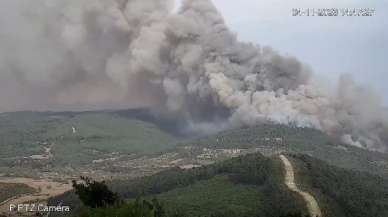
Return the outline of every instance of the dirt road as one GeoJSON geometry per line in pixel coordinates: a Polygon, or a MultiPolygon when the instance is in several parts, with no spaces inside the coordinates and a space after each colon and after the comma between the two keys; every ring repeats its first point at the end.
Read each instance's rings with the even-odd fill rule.
{"type": "Polygon", "coordinates": [[[295,192],[302,196],[306,203],[307,208],[311,217],[322,217],[322,213],[318,204],[314,197],[310,194],[299,189],[296,184],[295,181],[295,175],[293,167],[291,163],[287,158],[286,156],[280,154],[280,158],[282,161],[286,171],[285,178],[285,183],[290,190],[295,192]]]}
{"type": "Polygon", "coordinates": [[[22,204],[28,202],[35,202],[44,203],[51,197],[59,195],[63,193],[72,189],[71,183],[61,183],[46,179],[38,180],[27,178],[0,178],[0,183],[18,183],[25,184],[35,189],[36,189],[37,193],[27,194],[22,195],[12,198],[11,198],[4,202],[0,203],[0,214],[9,214],[9,204],[22,204]]]}

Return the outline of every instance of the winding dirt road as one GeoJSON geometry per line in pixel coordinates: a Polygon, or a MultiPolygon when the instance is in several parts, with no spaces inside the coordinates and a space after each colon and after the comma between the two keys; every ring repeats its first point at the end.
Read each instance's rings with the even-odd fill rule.
{"type": "Polygon", "coordinates": [[[287,158],[286,156],[280,154],[280,158],[282,161],[286,171],[285,178],[285,183],[290,190],[295,192],[302,196],[306,203],[307,208],[310,215],[310,216],[315,217],[322,217],[322,213],[319,206],[317,202],[313,196],[307,192],[305,192],[298,188],[295,182],[295,175],[293,167],[291,163],[287,158]]]}

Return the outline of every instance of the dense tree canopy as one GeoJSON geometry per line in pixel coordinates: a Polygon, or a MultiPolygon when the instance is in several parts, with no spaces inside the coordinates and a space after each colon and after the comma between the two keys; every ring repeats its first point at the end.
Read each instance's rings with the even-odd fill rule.
{"type": "Polygon", "coordinates": [[[92,208],[106,207],[114,205],[119,202],[119,198],[117,194],[112,192],[105,183],[106,182],[98,182],[90,179],[86,177],[81,177],[81,180],[84,182],[78,183],[75,181],[73,181],[73,187],[75,190],[75,192],[83,203],[85,205],[92,208]]]}

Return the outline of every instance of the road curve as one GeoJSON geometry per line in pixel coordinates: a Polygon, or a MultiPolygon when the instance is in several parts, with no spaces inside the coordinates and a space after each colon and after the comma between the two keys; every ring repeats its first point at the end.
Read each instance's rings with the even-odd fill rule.
{"type": "Polygon", "coordinates": [[[295,175],[293,167],[291,163],[287,158],[286,156],[280,154],[280,158],[282,161],[286,172],[285,177],[285,183],[290,190],[295,192],[302,196],[306,203],[307,208],[310,215],[310,216],[315,217],[322,217],[322,213],[319,206],[317,202],[313,196],[307,192],[305,192],[298,188],[295,182],[295,175]]]}

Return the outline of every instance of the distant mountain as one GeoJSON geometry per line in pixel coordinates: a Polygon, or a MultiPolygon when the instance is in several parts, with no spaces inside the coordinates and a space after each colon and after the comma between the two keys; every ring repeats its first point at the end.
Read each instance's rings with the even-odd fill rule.
{"type": "Polygon", "coordinates": [[[201,154],[204,149],[217,150],[229,149],[227,150],[242,149],[237,151],[249,150],[253,152],[258,151],[265,154],[270,155],[282,152],[294,153],[307,155],[324,161],[334,166],[377,174],[388,178],[388,154],[384,153],[376,152],[347,145],[315,129],[272,124],[264,124],[253,127],[249,127],[225,131],[218,134],[183,142],[179,144],[178,152],[194,155],[201,154]],[[189,154],[187,151],[188,147],[192,147],[189,154]]]}
{"type": "Polygon", "coordinates": [[[162,130],[170,134],[180,137],[185,136],[189,136],[187,131],[186,133],[185,131],[185,127],[186,129],[187,124],[185,120],[175,119],[171,119],[167,117],[162,117],[159,115],[154,114],[150,111],[147,109],[129,109],[125,110],[118,110],[110,111],[111,114],[119,115],[121,117],[128,119],[134,119],[153,124],[160,128],[162,130]]]}
{"type": "Polygon", "coordinates": [[[141,109],[109,111],[71,112],[21,112],[0,114],[0,172],[7,173],[17,171],[24,175],[30,173],[32,168],[41,171],[58,171],[73,174],[73,170],[84,166],[84,171],[93,172],[96,168],[104,170],[99,176],[107,174],[109,176],[130,171],[131,167],[135,166],[140,169],[135,175],[148,174],[176,166],[192,165],[197,166],[204,165],[242,154],[260,152],[266,155],[270,155],[283,151],[308,155],[317,158],[335,166],[377,174],[388,178],[388,154],[379,153],[346,145],[317,130],[283,125],[267,124],[225,131],[214,135],[194,138],[180,134],[176,128],[183,128],[184,124],[171,120],[158,118],[148,111],[141,109]],[[143,163],[144,167],[136,166],[143,163]],[[154,154],[154,160],[149,156],[154,154]]]}
{"type": "Polygon", "coordinates": [[[6,113],[0,114],[0,167],[7,168],[16,167],[27,168],[31,167],[39,168],[43,168],[47,165],[54,167],[62,167],[67,166],[76,167],[91,164],[93,160],[112,158],[113,160],[115,154],[151,154],[160,152],[169,149],[175,145],[177,137],[161,129],[156,125],[150,122],[146,122],[135,118],[125,118],[120,114],[109,111],[103,111],[101,112],[63,112],[59,113],[47,112],[28,112],[6,113]]]}

